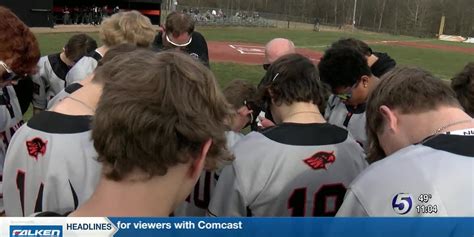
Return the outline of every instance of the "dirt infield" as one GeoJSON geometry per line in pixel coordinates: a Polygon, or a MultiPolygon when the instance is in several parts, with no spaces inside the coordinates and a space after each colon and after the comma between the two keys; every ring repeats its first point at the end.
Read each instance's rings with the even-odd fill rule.
{"type": "MultiPolygon", "coordinates": [[[[254,65],[263,64],[264,60],[264,46],[262,45],[252,43],[224,42],[214,42],[210,41],[208,44],[210,60],[213,62],[230,62],[244,64],[254,65]]],[[[297,49],[297,52],[309,58],[315,62],[318,62],[322,55],[322,53],[308,49],[297,49]]]]}

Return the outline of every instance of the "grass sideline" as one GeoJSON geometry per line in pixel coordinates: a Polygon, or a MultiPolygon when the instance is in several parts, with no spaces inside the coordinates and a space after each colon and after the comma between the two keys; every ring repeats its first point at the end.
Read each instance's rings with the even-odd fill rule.
{"type": "MultiPolygon", "coordinates": [[[[469,48],[474,47],[470,44],[462,43],[446,42],[433,39],[424,39],[406,36],[396,36],[392,35],[358,31],[354,32],[336,32],[332,31],[324,32],[315,32],[310,30],[271,28],[218,27],[200,27],[196,30],[200,32],[205,36],[208,41],[224,41],[243,42],[264,44],[273,38],[280,37],[288,38],[294,41],[297,47],[308,48],[318,51],[323,51],[333,42],[341,38],[354,37],[368,42],[375,51],[385,52],[395,59],[399,65],[408,65],[421,67],[433,73],[443,79],[448,80],[465,66],[470,61],[474,61],[474,56],[471,54],[456,52],[450,52],[433,49],[423,49],[390,45],[377,43],[383,41],[418,41],[427,42],[433,44],[457,46],[469,48]]],[[[235,78],[239,78],[248,80],[257,83],[263,75],[263,71],[259,70],[255,66],[232,64],[234,63],[212,63],[212,68],[223,87],[229,81],[235,78]]],[[[37,34],[43,56],[44,55],[59,51],[67,40],[73,33],[38,33],[37,34]]],[[[98,39],[97,33],[89,33],[93,37],[98,39]]]]}
{"type": "MultiPolygon", "coordinates": [[[[204,27],[200,26],[196,30],[202,33],[208,41],[224,41],[243,42],[264,44],[273,38],[280,37],[288,38],[294,41],[297,47],[307,48],[319,51],[323,51],[333,42],[341,38],[354,37],[368,42],[375,51],[386,52],[397,61],[398,65],[408,65],[421,67],[433,73],[443,79],[448,80],[455,74],[461,70],[469,61],[474,61],[474,56],[471,54],[441,51],[432,49],[422,49],[381,44],[376,42],[393,40],[406,41],[416,41],[429,42],[430,44],[449,45],[470,48],[474,47],[472,44],[439,41],[434,39],[424,39],[406,36],[397,36],[386,34],[358,31],[354,32],[326,31],[317,32],[307,29],[259,28],[229,27],[204,27]]],[[[263,76],[264,72],[260,65],[245,65],[230,63],[211,63],[211,67],[222,88],[230,81],[234,79],[243,79],[251,82],[257,84],[263,76]]],[[[74,33],[36,33],[41,50],[42,56],[60,51],[66,42],[74,33]]],[[[99,41],[98,33],[87,33],[94,38],[99,41]]],[[[31,117],[31,109],[24,116],[26,120],[31,117]]]]}

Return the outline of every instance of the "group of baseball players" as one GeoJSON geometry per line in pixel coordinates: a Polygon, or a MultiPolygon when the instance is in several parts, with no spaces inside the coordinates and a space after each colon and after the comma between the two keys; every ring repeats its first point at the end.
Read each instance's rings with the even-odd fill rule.
{"type": "Polygon", "coordinates": [[[1,77],[0,118],[2,141],[0,148],[2,207],[6,216],[349,216],[474,216],[474,61],[452,79],[451,86],[421,68],[400,66],[387,54],[373,51],[365,42],[354,38],[341,39],[330,45],[318,63],[297,53],[293,41],[282,38],[271,39],[265,46],[264,76],[257,86],[249,82],[251,78],[232,80],[222,90],[210,68],[206,39],[194,29],[193,18],[183,13],[171,12],[158,34],[148,18],[136,11],[120,12],[103,19],[99,34],[102,45],[86,34],[72,35],[61,52],[41,57],[35,35],[9,10],[0,6],[0,73],[1,77]],[[34,116],[24,124],[13,84],[26,75],[32,76],[34,116]]]}

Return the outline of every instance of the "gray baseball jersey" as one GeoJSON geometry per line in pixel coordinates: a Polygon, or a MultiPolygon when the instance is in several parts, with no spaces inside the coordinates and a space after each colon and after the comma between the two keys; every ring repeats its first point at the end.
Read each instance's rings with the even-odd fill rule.
{"type": "Polygon", "coordinates": [[[4,209],[3,203],[2,184],[3,184],[2,179],[5,156],[8,147],[11,139],[14,134],[19,127],[23,124],[23,119],[21,110],[18,99],[15,92],[14,88],[11,86],[7,86],[0,89],[0,136],[1,140],[0,145],[0,210],[3,211],[4,209]]]}
{"type": "Polygon", "coordinates": [[[48,101],[61,91],[65,86],[65,81],[66,75],[69,71],[70,67],[63,62],[60,58],[60,53],[49,55],[41,58],[38,64],[39,71],[32,78],[34,84],[33,103],[33,107],[41,109],[46,109],[48,101]]]}
{"type": "Polygon", "coordinates": [[[96,50],[87,55],[83,56],[71,69],[67,74],[66,77],[66,86],[71,85],[72,83],[80,81],[84,79],[90,74],[94,71],[98,64],[98,61],[102,59],[103,55],[102,55],[96,50]]]}
{"type": "MultiPolygon", "coordinates": [[[[210,200],[220,174],[221,168],[217,171],[213,172],[207,171],[203,171],[194,189],[184,202],[178,206],[174,212],[174,216],[206,216],[206,214],[210,200]]],[[[231,131],[226,132],[227,146],[229,149],[235,145],[238,141],[244,137],[243,134],[231,131]]]]}
{"type": "Polygon", "coordinates": [[[365,129],[366,119],[365,104],[360,105],[355,108],[349,105],[344,104],[337,96],[331,95],[328,100],[325,112],[325,116],[326,120],[330,123],[338,126],[347,129],[355,140],[365,149],[367,149],[367,137],[365,129]]]}
{"type": "Polygon", "coordinates": [[[304,124],[284,123],[268,129],[261,133],[253,132],[244,137],[233,149],[236,158],[232,164],[225,167],[221,174],[210,203],[208,213],[212,216],[334,216],[342,203],[346,190],[350,183],[367,165],[362,148],[349,136],[346,130],[330,124],[304,124]]]}
{"type": "Polygon", "coordinates": [[[36,212],[49,211],[64,213],[75,209],[91,196],[100,177],[101,165],[96,160],[97,155],[91,139],[90,128],[91,116],[72,116],[49,111],[44,111],[36,115],[17,131],[11,142],[6,157],[4,171],[4,184],[3,188],[6,216],[28,216],[36,212]]]}
{"type": "Polygon", "coordinates": [[[78,83],[74,83],[61,90],[59,93],[49,100],[47,107],[48,110],[52,108],[53,106],[61,101],[66,97],[76,91],[83,87],[82,84],[78,83]]]}
{"type": "Polygon", "coordinates": [[[462,216],[474,216],[474,135],[474,129],[471,129],[471,136],[453,135],[439,135],[419,144],[408,146],[385,158],[372,164],[351,184],[344,201],[337,215],[342,216],[462,216]]]}

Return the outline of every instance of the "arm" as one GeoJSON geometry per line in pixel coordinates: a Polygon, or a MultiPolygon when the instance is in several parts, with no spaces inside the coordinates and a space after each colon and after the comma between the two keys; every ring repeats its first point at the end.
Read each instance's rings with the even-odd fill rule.
{"type": "Polygon", "coordinates": [[[83,57],[82,59],[73,66],[66,76],[66,86],[68,86],[76,82],[78,82],[84,80],[88,76],[93,73],[93,72],[97,66],[97,61],[89,57],[83,57]]]}

